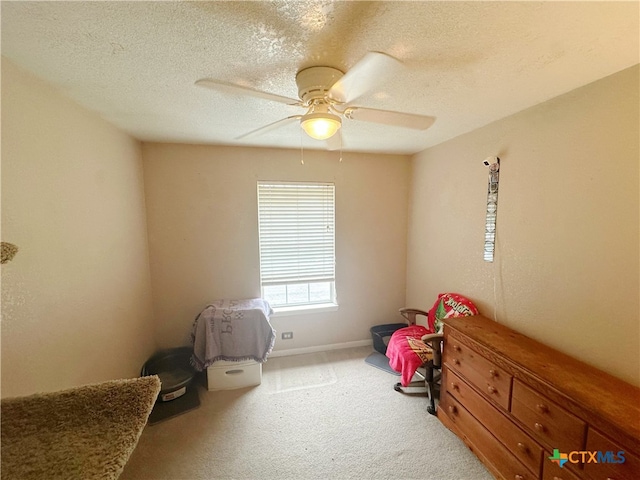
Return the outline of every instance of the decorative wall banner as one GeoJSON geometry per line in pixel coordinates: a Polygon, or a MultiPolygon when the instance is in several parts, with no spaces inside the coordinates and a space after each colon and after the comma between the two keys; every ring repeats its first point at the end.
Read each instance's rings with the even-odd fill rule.
{"type": "Polygon", "coordinates": [[[485,165],[489,167],[488,191],[487,198],[486,221],[485,229],[484,252],[484,261],[493,263],[495,247],[497,208],[498,197],[499,175],[500,159],[497,157],[490,157],[483,161],[485,165]]]}

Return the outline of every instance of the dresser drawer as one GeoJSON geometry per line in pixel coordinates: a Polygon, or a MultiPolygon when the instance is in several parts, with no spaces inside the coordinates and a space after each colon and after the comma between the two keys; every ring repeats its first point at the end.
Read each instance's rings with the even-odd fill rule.
{"type": "Polygon", "coordinates": [[[586,451],[591,452],[599,452],[601,456],[600,461],[597,463],[586,461],[584,465],[584,470],[587,477],[596,480],[612,479],[619,480],[634,480],[640,478],[640,459],[617,444],[596,430],[590,428],[587,435],[586,451]],[[612,463],[622,461],[621,454],[624,459],[624,463],[612,463]]]}
{"type": "Polygon", "coordinates": [[[471,444],[470,448],[478,455],[483,457],[493,470],[498,472],[502,478],[512,480],[532,480],[537,479],[539,475],[534,475],[526,468],[484,427],[450,394],[445,394],[441,402],[440,408],[444,408],[447,416],[463,435],[471,444]]]}
{"type": "Polygon", "coordinates": [[[562,468],[556,463],[548,459],[549,456],[552,456],[547,452],[545,452],[546,459],[543,464],[543,473],[542,480],[580,480],[580,478],[567,469],[566,463],[562,468]]]}
{"type": "Polygon", "coordinates": [[[443,375],[443,382],[445,382],[446,390],[454,397],[478,420],[489,429],[498,440],[521,462],[537,477],[540,473],[543,454],[543,448],[532,439],[496,408],[488,402],[452,371],[445,368],[443,375]]]}
{"type": "Polygon", "coordinates": [[[583,450],[582,446],[584,445],[586,426],[584,422],[555,403],[516,380],[513,386],[513,395],[511,405],[511,411],[514,417],[527,426],[538,440],[545,444],[551,449],[558,449],[562,452],[568,452],[576,450],[583,450]]]}
{"type": "Polygon", "coordinates": [[[474,386],[488,398],[508,411],[509,403],[511,389],[512,377],[502,369],[498,367],[488,360],[467,346],[458,341],[454,336],[449,335],[444,350],[443,361],[452,369],[459,372],[468,382],[474,386]]]}

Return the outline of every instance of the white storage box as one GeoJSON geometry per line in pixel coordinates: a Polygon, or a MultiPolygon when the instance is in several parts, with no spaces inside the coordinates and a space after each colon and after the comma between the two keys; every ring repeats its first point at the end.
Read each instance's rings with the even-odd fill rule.
{"type": "Polygon", "coordinates": [[[207,369],[207,382],[209,391],[234,389],[259,385],[261,384],[262,364],[254,361],[235,362],[227,361],[217,361],[207,369]]]}

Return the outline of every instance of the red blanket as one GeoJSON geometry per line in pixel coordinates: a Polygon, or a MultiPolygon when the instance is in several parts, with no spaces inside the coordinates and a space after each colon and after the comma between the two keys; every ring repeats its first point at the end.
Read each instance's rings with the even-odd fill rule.
{"type": "Polygon", "coordinates": [[[430,360],[433,354],[432,349],[420,340],[422,336],[431,332],[423,326],[419,325],[413,325],[396,330],[391,337],[386,351],[386,355],[389,359],[389,365],[396,371],[401,372],[401,384],[405,387],[409,384],[418,367],[430,360]]]}

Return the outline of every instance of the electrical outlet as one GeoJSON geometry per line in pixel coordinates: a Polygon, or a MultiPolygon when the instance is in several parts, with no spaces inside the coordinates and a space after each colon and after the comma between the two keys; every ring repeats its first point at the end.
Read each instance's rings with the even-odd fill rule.
{"type": "Polygon", "coordinates": [[[281,336],[281,337],[283,340],[292,339],[293,337],[293,332],[283,332],[281,336]]]}

